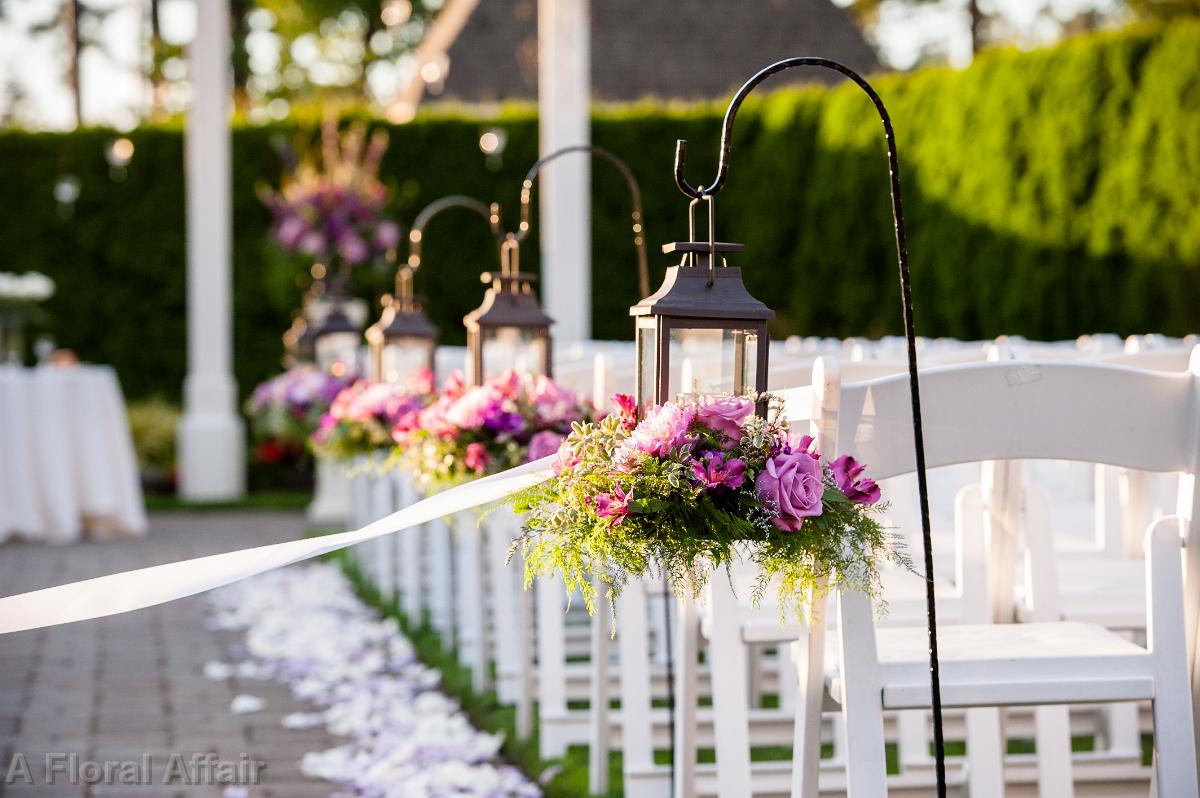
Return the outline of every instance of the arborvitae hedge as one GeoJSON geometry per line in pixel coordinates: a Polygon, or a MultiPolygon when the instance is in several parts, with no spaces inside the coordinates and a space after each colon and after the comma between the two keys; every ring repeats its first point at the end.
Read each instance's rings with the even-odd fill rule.
{"type": "MultiPolygon", "coordinates": [[[[1011,333],[1055,340],[1093,331],[1186,333],[1200,329],[1200,23],[1087,37],[1039,52],[991,51],[965,72],[931,69],[876,81],[898,132],[919,330],[925,335],[971,338],[1011,333]]],[[[136,151],[123,180],[114,180],[103,154],[114,133],[91,129],[69,134],[0,134],[0,271],[42,270],[58,280],[59,292],[49,305],[52,334],[87,359],[115,364],[128,394],[178,393],[185,368],[185,268],[182,136],[176,127],[130,132],[136,151]],[[53,195],[61,175],[77,175],[83,188],[71,215],[64,217],[53,195]]],[[[745,267],[752,291],[778,309],[777,333],[841,335],[896,332],[900,321],[881,129],[866,98],[853,86],[782,91],[748,103],[737,120],[731,176],[717,203],[718,236],[746,243],[745,267]]],[[[406,223],[429,201],[452,192],[501,201],[511,223],[521,177],[536,155],[536,118],[528,108],[487,119],[439,115],[394,128],[384,173],[395,189],[395,215],[406,223]],[[508,133],[501,163],[489,165],[476,144],[482,131],[496,125],[508,133]]],[[[278,366],[280,334],[297,299],[296,264],[283,264],[264,239],[268,219],[254,193],[256,183],[279,178],[271,137],[297,134],[297,126],[234,130],[236,367],[243,392],[278,366]]],[[[651,246],[686,235],[686,201],[673,186],[671,164],[675,138],[688,138],[692,183],[712,179],[721,108],[645,105],[596,112],[593,139],[627,159],[642,184],[651,246]]],[[[479,302],[478,271],[495,265],[495,249],[480,219],[450,213],[429,229],[419,284],[447,341],[462,341],[460,317],[479,302]]],[[[594,329],[596,337],[629,337],[628,307],[637,297],[625,185],[614,169],[594,163],[594,329]]],[[[388,276],[364,274],[358,281],[364,294],[386,288],[388,276]]],[[[524,256],[523,267],[537,264],[535,245],[524,256]]],[[[656,255],[652,277],[656,282],[666,261],[656,255]]]]}

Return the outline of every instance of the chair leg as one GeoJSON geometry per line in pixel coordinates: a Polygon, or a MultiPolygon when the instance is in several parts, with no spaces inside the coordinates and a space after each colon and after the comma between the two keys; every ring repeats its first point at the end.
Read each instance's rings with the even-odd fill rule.
{"type": "Polygon", "coordinates": [[[1105,750],[1110,757],[1140,760],[1141,752],[1138,719],[1139,705],[1135,702],[1121,702],[1101,708],[1104,726],[1105,750]]]}
{"type": "Polygon", "coordinates": [[[1040,798],[1071,798],[1073,794],[1072,759],[1070,741],[1070,726],[1067,706],[1059,705],[1035,707],[1035,727],[1039,794],[1040,798]]]}
{"type": "Polygon", "coordinates": [[[1005,782],[1003,768],[1003,757],[1005,750],[1002,716],[1002,710],[994,707],[966,709],[966,727],[968,764],[967,773],[968,795],[972,798],[1003,798],[1005,782]]]}
{"type": "MultiPolygon", "coordinates": [[[[718,792],[723,797],[750,796],[749,722],[748,717],[748,660],[751,653],[739,636],[737,600],[727,575],[719,571],[712,575],[710,586],[712,631],[708,653],[710,660],[718,792]]],[[[681,659],[680,668],[694,667],[691,662],[681,659]]]]}
{"type": "MultiPolygon", "coordinates": [[[[793,756],[792,798],[816,798],[818,793],[820,764],[822,706],[824,702],[824,664],[827,598],[823,592],[813,596],[813,605],[806,634],[791,647],[795,664],[795,698],[795,724],[793,756]]],[[[781,661],[781,683],[792,671],[784,669],[781,661]]],[[[834,740],[839,740],[838,729],[835,729],[834,740]]]]}
{"type": "Polygon", "coordinates": [[[859,594],[843,591],[838,595],[839,649],[839,663],[841,678],[841,707],[846,730],[847,798],[882,798],[887,795],[887,772],[881,685],[875,648],[872,609],[867,599],[859,594]]]}
{"type": "Polygon", "coordinates": [[[1148,647],[1157,663],[1153,706],[1155,754],[1155,770],[1159,794],[1164,798],[1190,798],[1200,794],[1192,704],[1185,635],[1181,553],[1181,519],[1169,516],[1154,523],[1147,536],[1147,592],[1148,606],[1147,637],[1148,647]]]}
{"type": "Polygon", "coordinates": [[[924,710],[905,710],[898,713],[896,719],[898,727],[898,756],[901,770],[926,766],[931,760],[930,755],[928,727],[928,713],[924,710]]]}

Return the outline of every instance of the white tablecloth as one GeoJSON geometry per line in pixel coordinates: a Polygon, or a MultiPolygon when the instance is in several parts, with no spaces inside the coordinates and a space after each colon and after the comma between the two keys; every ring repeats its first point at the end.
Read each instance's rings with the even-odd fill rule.
{"type": "Polygon", "coordinates": [[[15,536],[39,542],[59,544],[82,539],[145,534],[147,525],[136,461],[122,394],[114,371],[110,367],[87,365],[64,367],[43,366],[31,369],[0,365],[0,542],[15,536]]]}

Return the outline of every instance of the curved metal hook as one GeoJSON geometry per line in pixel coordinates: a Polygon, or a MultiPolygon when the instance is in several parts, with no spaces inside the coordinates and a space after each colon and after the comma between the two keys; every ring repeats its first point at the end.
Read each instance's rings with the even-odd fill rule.
{"type": "Polygon", "coordinates": [[[894,133],[890,117],[881,99],[872,86],[859,74],[841,63],[821,57],[795,57],[779,61],[760,70],[741,87],[731,101],[724,116],[717,177],[710,185],[694,188],[685,180],[686,140],[677,140],[675,178],[680,191],[694,199],[709,198],[721,189],[729,171],[732,128],[737,111],[747,96],[767,78],[790,68],[812,66],[830,69],[847,77],[862,89],[874,104],[883,125],[888,155],[891,197],[902,299],[903,320],[907,342],[907,354],[913,422],[915,457],[923,537],[934,737],[936,760],[937,794],[941,798],[946,796],[945,758],[940,687],[931,535],[916,348],[906,234],[903,215],[898,159],[894,133]]]}
{"type": "Polygon", "coordinates": [[[638,259],[639,289],[642,297],[650,294],[648,263],[644,231],[644,218],[640,188],[629,166],[620,158],[607,149],[593,145],[572,145],[555,151],[537,161],[528,171],[522,183],[520,221],[516,237],[519,242],[528,236],[531,226],[530,222],[532,191],[536,177],[547,164],[560,157],[571,153],[586,152],[605,159],[620,171],[628,186],[633,207],[632,218],[632,227],[638,259]]]}
{"type": "Polygon", "coordinates": [[[695,188],[688,183],[684,175],[687,141],[682,139],[677,140],[675,163],[675,177],[678,188],[686,195],[695,198],[708,194],[715,194],[721,190],[728,174],[732,143],[732,128],[737,113],[746,97],[760,84],[772,76],[795,67],[812,66],[833,70],[848,78],[860,87],[870,98],[881,116],[888,139],[892,140],[891,122],[883,103],[876,92],[864,78],[852,69],[836,61],[820,57],[794,57],[779,61],[762,69],[742,85],[730,102],[723,119],[718,169],[716,178],[706,186],[695,188]]]}
{"type": "Polygon", "coordinates": [[[503,236],[499,231],[499,218],[495,203],[490,207],[479,200],[463,195],[450,195],[434,201],[419,212],[409,233],[410,250],[407,262],[408,267],[414,271],[419,268],[421,261],[421,245],[424,229],[434,217],[446,210],[453,208],[462,208],[473,211],[489,222],[490,228],[498,241],[503,241],[503,236]]]}

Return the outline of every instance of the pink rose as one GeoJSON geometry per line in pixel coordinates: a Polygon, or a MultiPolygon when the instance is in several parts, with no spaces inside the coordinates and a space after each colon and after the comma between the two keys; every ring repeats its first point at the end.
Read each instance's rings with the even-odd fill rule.
{"type": "Polygon", "coordinates": [[[740,440],[742,424],[754,413],[754,403],[746,397],[717,397],[707,396],[702,398],[697,410],[698,421],[713,430],[735,440],[740,440]]]}
{"type": "Polygon", "coordinates": [[[755,483],[756,493],[765,506],[776,513],[773,523],[781,530],[794,532],[800,529],[805,518],[819,516],[823,510],[822,498],[824,490],[820,463],[801,451],[788,454],[779,454],[767,461],[764,471],[760,473],[755,483]]]}
{"type": "Polygon", "coordinates": [[[881,497],[881,491],[877,484],[872,480],[863,476],[864,466],[847,454],[839,457],[830,464],[831,471],[838,487],[853,503],[870,505],[878,502],[881,497]]]}
{"type": "Polygon", "coordinates": [[[527,460],[534,461],[552,455],[558,451],[564,440],[563,436],[549,430],[544,430],[533,435],[529,443],[527,460]]]}
{"type": "Polygon", "coordinates": [[[467,446],[464,462],[465,466],[472,470],[477,474],[482,474],[486,468],[491,459],[484,445],[480,443],[472,443],[467,446]]]}

